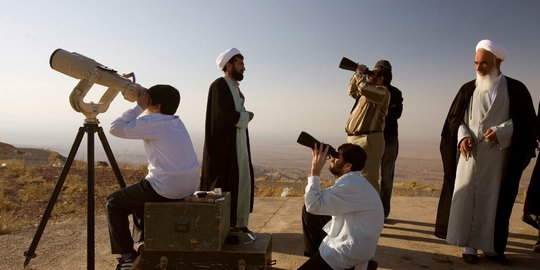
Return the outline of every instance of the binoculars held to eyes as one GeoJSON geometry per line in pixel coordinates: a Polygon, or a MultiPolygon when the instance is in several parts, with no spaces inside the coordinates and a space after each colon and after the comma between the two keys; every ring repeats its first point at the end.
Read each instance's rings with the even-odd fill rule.
{"type": "MultiPolygon", "coordinates": [[[[339,68],[347,70],[356,72],[356,71],[358,68],[359,64],[345,57],[344,56],[340,62],[339,67],[339,68]]],[[[366,69],[363,73],[363,74],[370,75],[374,75],[374,73],[372,70],[366,69]]]]}
{"type": "MultiPolygon", "coordinates": [[[[297,140],[297,144],[298,143],[309,148],[314,149],[314,147],[319,147],[321,143],[319,141],[309,134],[303,131],[302,131],[299,136],[297,140]]],[[[325,148],[329,145],[329,149],[328,154],[330,157],[339,158],[339,153],[332,146],[328,144],[322,143],[323,144],[323,148],[325,148]]]]}

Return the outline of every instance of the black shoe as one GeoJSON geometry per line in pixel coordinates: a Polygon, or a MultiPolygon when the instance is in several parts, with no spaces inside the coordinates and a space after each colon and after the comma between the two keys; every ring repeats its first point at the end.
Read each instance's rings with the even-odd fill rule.
{"type": "Polygon", "coordinates": [[[136,253],[134,253],[128,258],[123,258],[121,257],[117,259],[118,261],[118,263],[116,267],[116,270],[131,270],[137,257],[138,257],[136,253]]]}
{"type": "Polygon", "coordinates": [[[372,260],[371,259],[368,263],[367,270],[376,270],[378,267],[378,263],[376,261],[372,260]]]}
{"type": "Polygon", "coordinates": [[[231,227],[231,232],[242,232],[246,234],[250,239],[252,241],[254,241],[256,238],[255,233],[250,230],[246,227],[231,227]]]}
{"type": "Polygon", "coordinates": [[[512,265],[512,261],[507,258],[504,254],[498,254],[496,255],[487,255],[485,256],[487,259],[502,265],[508,265],[506,266],[512,265]]]}
{"type": "Polygon", "coordinates": [[[230,232],[239,232],[250,233],[254,233],[247,227],[236,227],[232,226],[234,227],[230,227],[230,232]]]}
{"type": "Polygon", "coordinates": [[[477,264],[479,262],[479,258],[478,255],[474,254],[467,254],[463,253],[462,256],[463,259],[466,263],[471,264],[477,264]]]}
{"type": "Polygon", "coordinates": [[[540,225],[540,220],[539,216],[531,214],[524,214],[522,217],[522,221],[528,224],[537,229],[539,229],[540,225]]]}

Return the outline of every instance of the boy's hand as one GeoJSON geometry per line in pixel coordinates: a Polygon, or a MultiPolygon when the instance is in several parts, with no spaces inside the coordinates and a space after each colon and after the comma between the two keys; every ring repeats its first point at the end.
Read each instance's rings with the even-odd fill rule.
{"type": "Polygon", "coordinates": [[[148,107],[149,103],[149,96],[147,92],[145,91],[141,91],[137,99],[137,103],[141,108],[145,110],[148,107]]]}

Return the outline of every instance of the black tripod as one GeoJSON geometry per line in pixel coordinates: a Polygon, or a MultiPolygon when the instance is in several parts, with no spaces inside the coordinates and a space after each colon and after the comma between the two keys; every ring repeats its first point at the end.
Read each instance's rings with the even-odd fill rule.
{"type": "Polygon", "coordinates": [[[121,188],[125,187],[126,185],[102,128],[98,126],[97,119],[96,121],[86,122],[84,126],[80,127],[67,159],[62,170],[48,204],[32,242],[28,250],[24,252],[25,259],[24,266],[25,268],[32,258],[36,257],[35,251],[57,199],[81,142],[85,132],[88,133],[87,164],[87,255],[87,270],[94,270],[94,258],[95,254],[94,245],[95,210],[94,205],[94,134],[97,132],[117,180],[121,188]]]}

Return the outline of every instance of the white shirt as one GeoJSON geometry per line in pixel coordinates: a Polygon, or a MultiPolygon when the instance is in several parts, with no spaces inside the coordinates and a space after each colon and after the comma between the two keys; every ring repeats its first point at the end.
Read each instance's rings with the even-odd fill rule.
{"type": "Polygon", "coordinates": [[[178,116],[170,115],[166,115],[159,113],[144,115],[137,118],[144,110],[138,105],[136,107],[125,112],[111,124],[110,133],[118,137],[130,139],[142,139],[144,143],[144,147],[148,163],[148,173],[146,178],[157,193],[164,197],[172,199],[180,199],[192,194],[196,191],[199,181],[199,164],[189,135],[183,123],[178,116]]]}
{"type": "Polygon", "coordinates": [[[322,229],[328,234],[323,240],[319,248],[320,256],[334,269],[346,269],[354,266],[358,269],[366,269],[368,261],[374,257],[379,237],[383,229],[384,217],[384,210],[378,193],[368,181],[357,171],[353,171],[342,176],[336,181],[335,185],[327,189],[321,190],[319,176],[309,176],[306,188],[305,201],[306,210],[310,213],[320,215],[331,215],[332,219],[322,229]]]}

